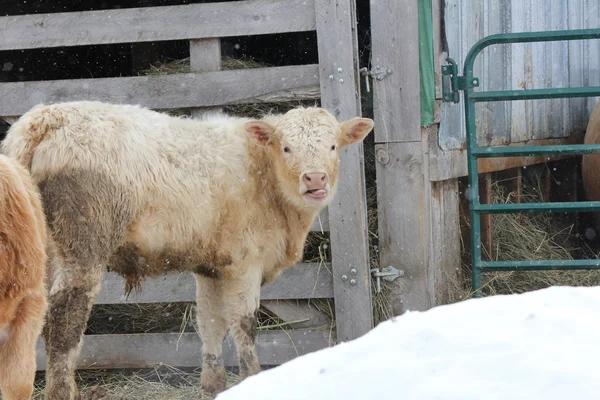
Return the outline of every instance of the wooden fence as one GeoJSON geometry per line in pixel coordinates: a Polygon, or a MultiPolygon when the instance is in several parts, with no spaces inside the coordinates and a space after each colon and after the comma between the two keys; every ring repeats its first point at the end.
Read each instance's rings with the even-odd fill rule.
{"type": "MultiPolygon", "coordinates": [[[[179,40],[190,40],[190,73],[167,75],[0,83],[0,116],[12,121],[37,104],[79,100],[96,100],[135,104],[161,110],[202,107],[209,108],[235,104],[317,99],[341,121],[360,115],[356,35],[355,0],[248,0],[233,2],[0,17],[0,51],[54,47],[179,40]],[[219,38],[317,30],[319,64],[219,71],[221,58],[219,38]]],[[[339,193],[312,230],[329,230],[332,250],[331,264],[298,264],[262,289],[262,299],[266,301],[317,298],[334,298],[337,341],[346,341],[366,333],[372,326],[371,294],[368,248],[366,206],[362,144],[343,151],[339,193]]],[[[78,368],[100,368],[147,367],[162,363],[174,366],[200,366],[201,341],[196,333],[147,333],[132,334],[89,335],[85,337],[78,368]]],[[[145,281],[141,294],[132,294],[127,300],[123,296],[124,280],[117,275],[108,274],[95,304],[185,302],[195,301],[195,289],[192,276],[185,274],[171,274],[145,281]]],[[[263,365],[276,365],[295,357],[331,345],[329,331],[316,329],[300,330],[260,332],[257,340],[259,357],[263,365]]],[[[232,342],[226,340],[224,354],[225,365],[235,365],[235,354],[232,342]]],[[[45,350],[41,339],[38,344],[38,369],[45,369],[45,350]]]]}

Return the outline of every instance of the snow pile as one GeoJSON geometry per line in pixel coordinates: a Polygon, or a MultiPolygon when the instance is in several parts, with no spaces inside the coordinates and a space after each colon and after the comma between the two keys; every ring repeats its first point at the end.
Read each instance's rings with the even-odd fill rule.
{"type": "Polygon", "coordinates": [[[483,399],[600,399],[600,288],[553,287],[520,295],[487,297],[435,308],[426,312],[412,312],[381,324],[361,338],[297,358],[283,365],[251,377],[218,396],[216,400],[301,400],[364,400],[373,399],[382,400],[483,399]]]}

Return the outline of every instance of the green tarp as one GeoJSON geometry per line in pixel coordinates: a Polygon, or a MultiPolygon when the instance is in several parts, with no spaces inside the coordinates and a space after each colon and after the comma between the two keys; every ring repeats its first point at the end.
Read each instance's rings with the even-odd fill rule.
{"type": "Polygon", "coordinates": [[[419,57],[420,79],[420,99],[421,125],[424,126],[432,125],[434,120],[435,85],[434,64],[433,38],[432,19],[432,9],[431,0],[419,0],[418,16],[419,32],[419,57]]]}

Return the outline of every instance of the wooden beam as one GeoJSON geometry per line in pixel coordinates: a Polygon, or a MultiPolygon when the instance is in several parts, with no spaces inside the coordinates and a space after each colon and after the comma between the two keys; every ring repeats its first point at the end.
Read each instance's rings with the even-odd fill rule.
{"type": "Polygon", "coordinates": [[[244,103],[259,103],[265,101],[272,101],[274,97],[281,101],[289,100],[291,95],[294,98],[313,98],[317,91],[319,69],[317,65],[277,67],[154,76],[65,80],[0,83],[0,116],[19,116],[38,104],[48,104],[66,101],[89,100],[109,101],[115,103],[137,104],[154,109],[165,109],[214,106],[244,103]]]}
{"type": "MultiPolygon", "coordinates": [[[[436,90],[436,99],[441,100],[443,96],[442,83],[442,73],[441,66],[446,63],[447,53],[444,48],[445,47],[443,25],[445,21],[442,20],[443,6],[442,2],[445,0],[432,0],[432,17],[433,39],[434,61],[435,86],[436,90]]],[[[436,101],[437,111],[437,117],[435,122],[439,124],[440,112],[439,108],[440,103],[436,101]]]]}
{"type": "Polygon", "coordinates": [[[210,39],[204,39],[190,40],[190,68],[191,72],[209,72],[221,70],[221,43],[219,38],[212,38],[210,39]]]}
{"type": "MultiPolygon", "coordinates": [[[[219,71],[221,68],[221,43],[219,38],[213,38],[207,39],[190,40],[190,72],[208,72],[219,71]]],[[[221,111],[221,107],[212,107],[201,109],[197,108],[191,110],[191,117],[198,119],[206,112],[212,112],[221,111]]]]}
{"type": "MultiPolygon", "coordinates": [[[[149,368],[159,365],[167,365],[175,367],[197,367],[201,366],[202,343],[197,333],[148,333],[140,334],[87,335],[83,337],[83,344],[81,353],[77,361],[76,369],[125,368],[149,368]]],[[[256,342],[258,355],[261,365],[266,366],[279,365],[295,358],[330,346],[328,338],[328,331],[314,330],[293,330],[283,331],[258,331],[256,342]]],[[[233,340],[228,336],[224,342],[223,358],[225,366],[238,366],[233,340]]],[[[46,354],[44,342],[40,337],[37,343],[36,351],[37,355],[37,370],[42,371],[46,369],[46,354]]]]}
{"type": "MultiPolygon", "coordinates": [[[[439,137],[437,132],[434,132],[435,135],[429,139],[429,158],[430,180],[437,181],[466,176],[468,175],[466,157],[466,150],[457,150],[443,151],[439,145],[439,137]]],[[[547,162],[568,159],[570,156],[537,156],[533,157],[519,157],[487,158],[478,160],[478,168],[480,173],[493,172],[547,162]]],[[[547,139],[537,139],[519,143],[512,143],[507,146],[525,146],[546,145],[569,144],[579,144],[583,143],[583,136],[580,134],[573,134],[567,138],[547,139]]]]}
{"type": "Polygon", "coordinates": [[[373,65],[382,64],[393,69],[393,73],[374,84],[374,109],[376,134],[378,210],[379,222],[380,264],[384,266],[391,265],[405,272],[393,282],[387,295],[394,315],[399,315],[409,310],[423,311],[433,307],[435,295],[432,283],[433,275],[429,268],[430,208],[431,186],[425,183],[427,174],[425,133],[420,126],[420,89],[418,15],[418,2],[414,0],[371,0],[371,17],[373,52],[373,65]]]}
{"type": "MultiPolygon", "coordinates": [[[[379,235],[380,266],[391,266],[404,271],[404,276],[398,278],[391,284],[388,299],[394,315],[402,315],[406,310],[423,311],[431,308],[433,296],[428,282],[429,276],[426,260],[426,212],[423,157],[421,150],[422,142],[408,142],[404,143],[376,144],[379,235]]],[[[382,125],[385,121],[377,119],[382,125]]]]}
{"type": "MultiPolygon", "coordinates": [[[[140,292],[132,292],[127,299],[124,292],[125,282],[121,276],[114,273],[108,273],[105,277],[101,290],[94,303],[96,304],[150,303],[189,302],[195,301],[195,281],[191,273],[170,273],[154,278],[149,278],[144,281],[140,292]]],[[[277,279],[263,286],[261,292],[261,299],[267,300],[288,299],[332,298],[334,293],[330,266],[326,264],[298,264],[292,268],[284,271],[277,279]]]]}
{"type": "Polygon", "coordinates": [[[374,112],[378,120],[375,131],[376,142],[380,143],[387,142],[420,141],[420,108],[415,109],[412,105],[416,100],[418,106],[420,89],[419,68],[418,1],[414,0],[370,0],[371,13],[372,67],[376,72],[379,65],[380,71],[391,69],[391,74],[386,75],[381,81],[373,79],[374,102],[374,112]]]}
{"type": "Polygon", "coordinates": [[[521,203],[522,187],[522,168],[516,168],[515,171],[515,179],[514,190],[516,194],[515,197],[515,203],[521,203]]]}
{"type": "Polygon", "coordinates": [[[436,182],[431,182],[429,178],[429,148],[428,139],[435,136],[432,132],[439,129],[438,123],[427,127],[422,127],[422,138],[424,181],[424,199],[425,207],[424,214],[427,228],[425,232],[426,253],[424,257],[427,267],[427,292],[431,305],[435,306],[448,303],[457,299],[452,296],[455,292],[454,288],[460,286],[461,272],[461,237],[462,233],[460,219],[461,197],[460,199],[459,179],[453,179],[436,182]]]}
{"type": "Polygon", "coordinates": [[[2,33],[0,40],[0,51],[9,50],[138,42],[210,38],[308,31],[315,30],[315,0],[247,0],[244,1],[138,8],[11,16],[0,17],[0,29],[2,33]]]}
{"type": "Polygon", "coordinates": [[[451,300],[450,295],[454,285],[460,285],[461,272],[460,221],[458,179],[431,183],[430,205],[431,209],[429,221],[431,236],[429,243],[429,269],[431,276],[429,280],[429,293],[434,293],[433,305],[447,304],[451,300]]]}
{"type": "MultiPolygon", "coordinates": [[[[483,214],[481,217],[481,231],[482,239],[481,237],[483,254],[488,256],[490,260],[494,260],[493,251],[493,229],[492,225],[493,221],[491,214],[483,214]]],[[[483,204],[492,204],[492,180],[491,173],[485,173],[479,178],[480,182],[479,184],[481,192],[480,197],[480,202],[483,204]]]]}
{"type": "MultiPolygon", "coordinates": [[[[371,301],[371,278],[369,266],[367,217],[363,143],[347,147],[342,151],[339,184],[341,191],[333,201],[329,208],[332,250],[333,283],[334,287],[337,341],[346,341],[354,339],[369,331],[373,325],[371,301]]],[[[315,0],[318,43],[319,67],[322,101],[322,106],[330,111],[340,122],[361,115],[360,93],[356,31],[355,0],[315,0]]]]}

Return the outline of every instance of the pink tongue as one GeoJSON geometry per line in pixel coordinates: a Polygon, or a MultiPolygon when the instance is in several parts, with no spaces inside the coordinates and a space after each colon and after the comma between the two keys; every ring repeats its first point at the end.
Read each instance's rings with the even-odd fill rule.
{"type": "Polygon", "coordinates": [[[310,192],[310,194],[314,197],[320,198],[325,197],[326,197],[327,193],[326,190],[322,189],[318,189],[320,190],[315,190],[310,192]]]}

